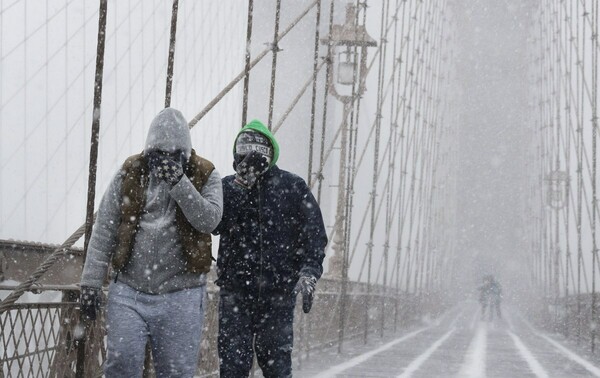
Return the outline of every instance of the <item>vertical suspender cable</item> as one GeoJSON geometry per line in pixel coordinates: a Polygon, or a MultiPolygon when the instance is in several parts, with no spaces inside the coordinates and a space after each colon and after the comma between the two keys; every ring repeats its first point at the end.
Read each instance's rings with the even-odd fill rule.
{"type": "Polygon", "coordinates": [[[592,249],[592,287],[591,310],[591,351],[595,352],[596,322],[596,272],[597,250],[596,230],[597,202],[597,187],[596,183],[597,177],[597,115],[597,97],[598,50],[595,45],[598,33],[598,5],[596,1],[592,1],[592,35],[591,39],[592,43],[592,132],[592,249]]]}
{"type": "Polygon", "coordinates": [[[270,131],[272,128],[272,124],[274,105],[275,87],[276,77],[277,59],[277,55],[279,50],[278,43],[278,38],[280,18],[281,0],[276,0],[275,24],[273,41],[271,46],[272,52],[272,61],[271,80],[269,102],[268,123],[268,127],[270,131]]]}
{"type": "MultiPolygon", "coordinates": [[[[323,171],[324,165],[325,143],[327,118],[328,104],[328,97],[332,66],[332,42],[329,40],[327,48],[327,53],[326,60],[327,58],[325,85],[323,96],[323,112],[321,132],[319,167],[318,174],[316,178],[318,180],[317,201],[320,203],[322,191],[323,171]]],[[[330,0],[328,36],[331,36],[333,27],[333,17],[335,0],[330,0]]]]}
{"type": "Polygon", "coordinates": [[[309,187],[311,187],[313,178],[312,170],[314,147],[313,149],[314,141],[315,121],[317,86],[318,67],[319,51],[320,23],[322,1],[318,0],[317,5],[316,13],[315,36],[314,42],[313,69],[312,97],[311,100],[311,118],[310,129],[309,146],[308,169],[307,182],[309,187]]]}
{"type": "MultiPolygon", "coordinates": [[[[561,134],[561,99],[560,92],[561,58],[559,45],[561,41],[560,34],[560,24],[557,24],[557,19],[553,17],[552,22],[553,27],[552,34],[557,36],[553,38],[553,50],[555,55],[552,56],[551,67],[554,73],[552,77],[553,81],[552,93],[554,94],[556,111],[555,132],[556,137],[555,144],[555,170],[558,175],[561,164],[560,156],[561,134]]],[[[555,299],[555,330],[558,326],[560,290],[560,234],[559,226],[560,224],[560,206],[556,206],[555,213],[555,236],[554,234],[555,241],[554,248],[555,252],[554,257],[554,279],[555,291],[554,295],[555,299]]],[[[554,13],[559,12],[555,8],[554,13]]],[[[554,7],[557,4],[553,3],[554,7]]],[[[559,184],[558,181],[555,185],[559,184]]]]}
{"type": "Polygon", "coordinates": [[[178,5],[179,0],[173,0],[171,20],[170,37],[169,47],[168,62],[166,82],[165,107],[169,107],[171,103],[172,87],[174,64],[177,25],[178,5]]]}
{"type": "Polygon", "coordinates": [[[379,148],[380,128],[381,124],[382,90],[382,82],[385,71],[384,61],[387,47],[387,45],[382,45],[387,42],[384,39],[384,26],[386,19],[386,8],[389,7],[389,0],[386,0],[387,5],[382,6],[381,20],[380,39],[381,47],[383,51],[379,56],[378,84],[377,95],[376,123],[374,148],[373,182],[372,186],[371,199],[372,204],[371,211],[371,223],[369,241],[367,253],[368,253],[367,284],[367,294],[365,298],[364,321],[365,319],[364,338],[364,342],[367,343],[369,326],[369,318],[368,314],[371,291],[371,274],[374,236],[375,218],[375,209],[376,211],[375,201],[377,194],[377,189],[379,148]]]}
{"type": "MultiPolygon", "coordinates": [[[[313,63],[312,91],[311,106],[311,120],[309,142],[308,172],[307,177],[307,183],[310,188],[312,185],[312,169],[314,136],[315,118],[316,105],[317,83],[318,69],[319,47],[321,5],[322,1],[318,0],[317,3],[316,15],[315,32],[313,63]]],[[[307,324],[309,328],[308,332],[306,332],[305,325],[305,320],[308,314],[302,313],[301,318],[302,317],[303,342],[305,347],[306,357],[308,360],[310,353],[310,340],[307,339],[311,333],[310,330],[311,321],[307,324]]],[[[301,363],[302,359],[299,355],[299,363],[301,363]]]]}
{"type": "MultiPolygon", "coordinates": [[[[404,89],[401,97],[403,108],[402,124],[400,132],[401,146],[400,145],[401,153],[400,161],[401,203],[400,214],[399,218],[401,222],[398,226],[397,248],[399,255],[402,250],[403,236],[408,210],[409,203],[406,203],[408,196],[408,181],[405,177],[407,176],[407,164],[409,157],[409,138],[408,136],[410,131],[407,127],[407,118],[408,110],[406,104],[406,92],[410,82],[409,77],[409,66],[411,71],[415,64],[408,64],[409,58],[414,49],[416,38],[411,38],[411,25],[408,23],[406,39],[406,53],[404,69],[404,75],[400,72],[400,81],[404,76],[404,89]]],[[[406,271],[405,267],[410,256],[410,249],[407,247],[404,259],[404,267],[401,268],[401,254],[399,257],[397,278],[400,282],[403,278],[402,273],[406,271]]],[[[409,20],[414,19],[416,24],[417,10],[420,6],[411,2],[408,16],[409,20]],[[414,17],[413,15],[413,7],[415,11],[414,17]]],[[[408,283],[404,289],[408,293],[408,283]]],[[[412,99],[412,89],[410,95],[412,99]]]]}
{"type": "MultiPolygon", "coordinates": [[[[570,182],[571,181],[567,181],[565,190],[566,208],[564,215],[565,223],[565,284],[565,296],[564,300],[565,312],[566,317],[563,322],[564,328],[564,333],[568,338],[569,332],[569,289],[569,269],[571,269],[570,232],[570,182]]],[[[565,86],[566,117],[568,121],[568,128],[566,128],[566,153],[565,163],[566,177],[570,180],[571,154],[571,141],[572,119],[571,115],[572,111],[572,100],[571,102],[566,90],[571,89],[565,86]]],[[[572,42],[569,46],[568,62],[565,74],[567,82],[570,88],[571,82],[571,73],[573,50],[572,42]]],[[[563,17],[559,17],[560,20],[565,20],[565,23],[569,22],[569,14],[563,17]]],[[[571,30],[565,26],[565,36],[571,30]]]]}
{"type": "MultiPolygon", "coordinates": [[[[584,87],[582,84],[582,70],[577,69],[577,82],[576,86],[577,90],[577,147],[577,213],[577,342],[580,343],[581,333],[581,275],[583,254],[582,245],[582,203],[583,181],[583,103],[584,87]]],[[[577,2],[575,17],[577,21],[576,26],[577,33],[576,38],[577,45],[579,45],[580,37],[580,3],[577,2]]],[[[580,63],[583,64],[583,58],[580,63]]]]}
{"type": "MultiPolygon", "coordinates": [[[[364,93],[364,88],[366,77],[363,69],[367,72],[369,71],[366,60],[367,46],[361,46],[361,59],[359,69],[357,66],[353,71],[354,81],[353,79],[352,94],[356,106],[351,110],[350,131],[350,143],[347,167],[348,177],[346,200],[345,221],[345,233],[346,237],[345,246],[347,252],[349,252],[351,236],[354,204],[354,190],[353,188],[356,176],[357,167],[356,162],[358,139],[358,131],[357,126],[360,119],[362,93],[364,93]],[[356,88],[357,75],[361,75],[358,78],[358,88],[356,88]],[[357,98],[357,90],[360,95],[357,98]]],[[[361,4],[360,0],[357,0],[357,10],[361,5],[363,8],[362,25],[366,25],[366,12],[368,5],[366,0],[361,4]]],[[[348,268],[352,259],[347,253],[345,263],[346,270],[348,268]]],[[[355,22],[358,26],[359,22],[359,12],[357,12],[355,22]]],[[[357,54],[358,49],[355,45],[353,54],[357,54]]]]}
{"type": "MultiPolygon", "coordinates": [[[[385,232],[385,237],[383,259],[383,294],[381,298],[381,310],[380,337],[383,337],[385,324],[385,307],[387,283],[387,274],[389,269],[388,265],[389,255],[389,245],[392,217],[391,219],[392,204],[392,195],[394,187],[395,170],[393,168],[393,158],[395,155],[391,150],[396,137],[395,133],[396,129],[394,123],[394,113],[396,93],[396,88],[395,84],[396,76],[396,70],[392,66],[392,76],[391,81],[392,95],[390,105],[390,124],[388,142],[388,146],[390,149],[388,157],[388,173],[391,177],[391,182],[385,193],[386,197],[385,232]]],[[[396,61],[398,16],[394,14],[394,27],[393,46],[392,57],[394,63],[396,61]]],[[[399,7],[398,0],[396,0],[395,5],[396,11],[399,7]]]]}
{"type": "MultiPolygon", "coordinates": [[[[352,150],[353,146],[354,112],[354,101],[357,101],[357,107],[360,107],[360,97],[356,99],[358,68],[355,61],[352,70],[352,81],[351,104],[344,103],[344,117],[348,116],[346,110],[346,106],[352,106],[350,113],[350,143],[347,155],[340,153],[340,170],[345,168],[346,172],[344,214],[342,218],[344,224],[342,228],[344,238],[342,252],[342,275],[340,297],[339,332],[338,333],[338,353],[342,353],[342,344],[344,340],[346,320],[346,310],[348,298],[348,270],[349,264],[348,251],[350,243],[350,235],[352,220],[352,203],[354,188],[353,173],[354,175],[353,162],[353,154],[352,150]],[[341,164],[342,159],[346,159],[346,168],[341,164]]],[[[354,22],[358,26],[358,18],[360,11],[359,4],[359,0],[356,0],[356,14],[354,22]]],[[[342,146],[347,145],[343,138],[346,134],[346,130],[342,130],[342,146]]],[[[366,51],[364,47],[360,59],[366,59],[365,55],[366,51]]],[[[356,44],[353,48],[355,58],[357,52],[357,48],[356,44]]],[[[363,17],[366,17],[366,0],[363,17]]],[[[342,127],[346,127],[346,119],[345,117],[342,127]]],[[[357,39],[356,32],[353,38],[357,39]]],[[[360,92],[360,82],[358,89],[360,92]]]]}
{"type": "MultiPolygon", "coordinates": [[[[399,314],[400,290],[400,269],[401,247],[401,231],[403,224],[401,217],[398,217],[397,226],[397,241],[395,261],[395,292],[396,290],[394,309],[394,331],[397,331],[399,314]]],[[[406,1],[403,1],[403,7],[401,27],[400,37],[401,48],[397,59],[399,59],[398,70],[398,82],[397,89],[398,95],[394,106],[396,109],[396,116],[394,120],[395,127],[398,128],[397,119],[400,112],[399,106],[400,100],[401,102],[400,90],[403,49],[404,30],[406,10],[406,1]]],[[[398,190],[400,199],[398,213],[402,215],[402,203],[403,185],[400,181],[398,190]]],[[[400,151],[400,161],[398,162],[399,176],[399,181],[402,179],[402,154],[400,151]]],[[[400,134],[398,138],[402,139],[404,135],[400,134]]],[[[398,145],[399,144],[396,140],[394,144],[398,145]]],[[[399,132],[402,133],[403,129],[399,132]]]]}
{"type": "Polygon", "coordinates": [[[104,57],[106,30],[107,6],[107,0],[100,0],[99,11],[99,21],[98,32],[96,64],[93,106],[93,114],[91,138],[89,171],[85,232],[84,251],[83,259],[85,261],[87,249],[93,225],[97,163],[101,109],[104,57]]]}
{"type": "Polygon", "coordinates": [[[248,8],[247,23],[246,43],[245,62],[245,71],[243,93],[242,116],[242,127],[246,124],[247,120],[248,95],[249,91],[250,66],[251,56],[251,43],[253,20],[253,6],[254,0],[249,0],[248,8]]]}
{"type": "MultiPolygon", "coordinates": [[[[97,163],[101,109],[102,89],[106,30],[107,7],[107,0],[100,0],[99,9],[99,21],[97,43],[97,51],[94,90],[91,141],[87,201],[85,231],[83,262],[85,262],[94,219],[95,188],[96,182],[97,163]]],[[[85,339],[81,339],[77,348],[76,371],[76,377],[81,378],[85,376],[85,339]]]]}

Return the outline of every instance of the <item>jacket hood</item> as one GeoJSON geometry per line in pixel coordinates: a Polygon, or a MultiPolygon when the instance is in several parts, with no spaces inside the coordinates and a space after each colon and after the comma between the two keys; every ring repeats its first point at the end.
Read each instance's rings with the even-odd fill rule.
{"type": "Polygon", "coordinates": [[[238,138],[240,134],[246,132],[250,131],[254,131],[260,133],[268,138],[273,148],[273,157],[270,163],[269,167],[273,167],[276,163],[278,159],[279,155],[279,146],[274,136],[271,132],[261,121],[257,120],[253,120],[247,124],[241,129],[237,135],[233,145],[233,151],[235,154],[235,146],[238,138]]]}
{"type": "Polygon", "coordinates": [[[155,117],[150,126],[145,146],[145,153],[152,151],[174,152],[178,150],[184,152],[186,157],[190,157],[192,148],[191,143],[191,137],[187,121],[181,112],[172,108],[165,108],[155,117]]]}

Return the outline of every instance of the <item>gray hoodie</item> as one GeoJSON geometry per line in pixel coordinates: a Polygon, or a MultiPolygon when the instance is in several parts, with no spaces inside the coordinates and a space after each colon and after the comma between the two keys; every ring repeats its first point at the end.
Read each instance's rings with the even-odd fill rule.
{"type": "MultiPolygon", "coordinates": [[[[151,174],[146,195],[146,202],[139,224],[132,253],[129,262],[119,274],[118,280],[143,293],[160,294],[203,285],[207,282],[205,275],[187,272],[175,220],[176,206],[180,207],[190,224],[199,231],[209,233],[219,224],[222,213],[222,187],[220,175],[215,168],[200,193],[196,190],[191,181],[184,175],[178,184],[172,186],[151,174]]],[[[88,248],[87,256],[80,285],[100,288],[104,282],[111,259],[117,244],[117,230],[120,223],[121,189],[123,178],[123,171],[119,170],[102,198],[88,248]]],[[[181,112],[171,108],[166,108],[157,115],[150,126],[144,153],[154,150],[170,152],[177,150],[184,151],[188,158],[191,154],[191,138],[187,123],[181,112]]]]}

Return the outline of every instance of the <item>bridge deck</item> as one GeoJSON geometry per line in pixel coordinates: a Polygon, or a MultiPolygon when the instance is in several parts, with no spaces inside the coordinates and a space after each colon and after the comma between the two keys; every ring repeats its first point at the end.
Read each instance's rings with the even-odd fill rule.
{"type": "Polygon", "coordinates": [[[476,305],[471,304],[450,311],[439,320],[428,325],[412,329],[388,339],[380,340],[364,345],[361,340],[346,344],[346,352],[340,355],[333,351],[311,356],[310,360],[295,368],[294,376],[299,377],[465,377],[600,377],[600,362],[558,336],[546,334],[535,329],[525,320],[514,312],[507,312],[503,319],[491,322],[481,321],[476,305]]]}

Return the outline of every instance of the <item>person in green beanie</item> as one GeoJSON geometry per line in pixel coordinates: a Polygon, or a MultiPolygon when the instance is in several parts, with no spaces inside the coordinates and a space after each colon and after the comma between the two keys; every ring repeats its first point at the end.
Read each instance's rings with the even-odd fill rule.
{"type": "Polygon", "coordinates": [[[304,312],[310,312],[316,284],[323,271],[322,265],[327,238],[319,206],[304,180],[295,174],[278,168],[279,146],[271,132],[259,121],[253,120],[240,131],[235,140],[233,153],[235,174],[223,178],[223,218],[213,233],[221,235],[217,264],[218,284],[220,288],[218,348],[220,360],[220,374],[222,378],[247,377],[252,366],[253,346],[264,377],[292,377],[291,356],[293,344],[293,323],[296,294],[302,294],[304,312]]]}

